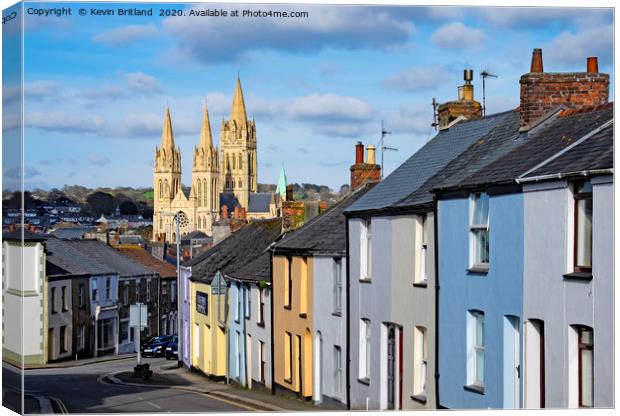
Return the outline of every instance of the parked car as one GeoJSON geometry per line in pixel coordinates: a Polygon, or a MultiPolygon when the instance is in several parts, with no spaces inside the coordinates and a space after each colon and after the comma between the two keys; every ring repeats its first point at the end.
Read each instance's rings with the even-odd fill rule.
{"type": "Polygon", "coordinates": [[[177,336],[172,336],[172,339],[168,344],[166,348],[165,356],[167,360],[173,359],[178,359],[178,341],[177,336]]]}
{"type": "Polygon", "coordinates": [[[153,356],[154,357],[160,356],[164,356],[168,344],[172,338],[171,334],[167,336],[157,336],[153,337],[143,344],[141,348],[141,353],[143,357],[153,356]]]}

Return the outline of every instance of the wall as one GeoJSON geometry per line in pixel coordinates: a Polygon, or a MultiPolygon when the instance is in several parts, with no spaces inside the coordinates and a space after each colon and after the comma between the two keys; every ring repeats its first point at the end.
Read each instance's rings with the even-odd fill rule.
{"type": "Polygon", "coordinates": [[[301,395],[311,398],[313,382],[312,378],[313,306],[313,262],[311,257],[307,258],[307,313],[305,318],[300,315],[300,285],[301,257],[292,257],[293,293],[291,309],[284,308],[284,303],[287,262],[284,256],[278,255],[273,257],[272,265],[273,269],[274,313],[274,351],[275,367],[274,382],[280,386],[291,391],[299,393],[300,389],[298,363],[299,355],[296,336],[301,337],[302,345],[301,357],[302,361],[302,388],[301,395]],[[293,367],[291,382],[285,380],[284,340],[286,331],[291,332],[293,340],[293,367]]]}
{"type": "Polygon", "coordinates": [[[251,299],[251,311],[250,318],[246,323],[246,328],[247,334],[251,336],[252,343],[250,352],[251,356],[249,360],[251,369],[250,374],[252,386],[254,389],[254,384],[260,382],[259,377],[259,367],[260,363],[259,350],[259,344],[262,340],[265,350],[265,372],[264,379],[266,388],[271,388],[272,373],[271,370],[271,345],[272,341],[271,334],[271,286],[264,287],[264,324],[258,323],[258,306],[260,302],[259,295],[259,287],[253,284],[250,291],[251,299]]]}
{"type": "Polygon", "coordinates": [[[525,186],[525,226],[524,305],[524,320],[539,319],[544,321],[545,343],[545,407],[565,408],[575,406],[571,396],[570,380],[576,379],[574,369],[570,368],[570,345],[572,336],[569,325],[582,324],[592,327],[594,331],[594,404],[598,407],[613,407],[613,371],[609,363],[613,362],[613,256],[613,232],[610,226],[613,222],[613,189],[611,177],[593,178],[593,277],[590,282],[563,278],[564,273],[572,272],[574,213],[574,201],[569,184],[564,180],[525,186]]]}
{"type": "Polygon", "coordinates": [[[31,365],[44,364],[46,360],[47,342],[45,333],[47,325],[47,303],[45,279],[45,258],[43,245],[39,242],[33,243],[27,242],[22,246],[21,242],[5,240],[3,246],[3,359],[21,367],[22,363],[26,366],[31,365]]]}
{"type": "Polygon", "coordinates": [[[389,217],[372,217],[372,259],[371,282],[360,281],[360,247],[361,219],[349,219],[349,243],[350,323],[350,409],[367,409],[375,410],[381,408],[381,397],[386,395],[385,386],[379,378],[382,372],[381,347],[381,339],[382,322],[389,321],[392,310],[392,303],[386,300],[392,298],[392,281],[387,277],[392,275],[392,266],[391,257],[381,254],[392,252],[391,224],[389,217]],[[359,380],[359,330],[361,318],[371,319],[371,356],[370,385],[359,380]]]}
{"type": "Polygon", "coordinates": [[[490,243],[490,266],[487,274],[473,274],[468,272],[469,262],[469,224],[470,198],[439,200],[439,277],[440,281],[439,302],[439,339],[440,405],[450,408],[501,408],[504,404],[503,374],[504,328],[504,315],[522,316],[523,270],[523,194],[510,194],[489,197],[490,243]],[[485,392],[481,394],[463,389],[467,383],[467,359],[466,316],[469,309],[483,310],[485,314],[485,392]]]}
{"type": "Polygon", "coordinates": [[[66,358],[73,356],[73,344],[72,346],[73,324],[71,278],[67,278],[60,280],[48,280],[47,290],[48,296],[48,352],[48,361],[66,358]],[[66,298],[65,304],[67,308],[63,309],[62,296],[62,291],[63,287],[65,288],[66,298]],[[61,341],[60,334],[60,328],[65,325],[65,339],[61,341]],[[51,295],[52,289],[55,289],[55,301],[53,306],[51,295]],[[64,341],[64,352],[60,350],[64,341]],[[49,335],[52,335],[51,339],[49,335]]]}
{"type": "Polygon", "coordinates": [[[341,257],[342,307],[340,313],[336,313],[334,306],[334,258],[329,256],[313,256],[314,269],[313,284],[314,291],[313,334],[315,338],[314,350],[315,370],[313,377],[317,376],[317,357],[321,356],[320,371],[321,378],[315,379],[315,383],[321,383],[320,393],[322,397],[318,398],[315,390],[315,400],[326,401],[334,400],[346,405],[346,360],[347,338],[346,287],[346,257],[341,257]],[[340,387],[336,390],[334,375],[335,368],[334,355],[334,346],[339,346],[341,350],[341,365],[342,371],[340,387]],[[316,351],[317,344],[316,340],[320,336],[321,352],[316,351]]]}
{"type": "Polygon", "coordinates": [[[73,338],[72,347],[74,355],[77,353],[79,358],[87,358],[92,357],[93,351],[89,347],[93,341],[91,340],[92,322],[90,312],[89,281],[89,277],[80,277],[72,276],[72,292],[73,338]],[[82,324],[84,327],[84,349],[79,349],[77,343],[77,334],[76,332],[82,324]],[[81,308],[79,304],[79,290],[81,284],[84,288],[84,302],[81,308]]]}

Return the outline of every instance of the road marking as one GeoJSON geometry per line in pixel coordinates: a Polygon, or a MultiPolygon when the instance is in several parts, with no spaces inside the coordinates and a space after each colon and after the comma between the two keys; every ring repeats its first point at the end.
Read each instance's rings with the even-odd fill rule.
{"type": "Polygon", "coordinates": [[[56,403],[60,410],[60,413],[67,414],[69,413],[68,409],[66,407],[63,402],[59,399],[54,397],[50,397],[50,400],[54,401],[56,403]]]}
{"type": "Polygon", "coordinates": [[[149,401],[146,402],[146,403],[152,406],[157,409],[161,409],[161,406],[158,405],[149,401]]]}
{"type": "Polygon", "coordinates": [[[251,407],[241,403],[232,401],[233,400],[224,399],[224,398],[212,395],[207,392],[202,393],[200,392],[194,392],[197,394],[201,394],[208,397],[208,398],[216,400],[239,407],[245,409],[249,411],[259,411],[259,409],[257,408],[251,407]]]}

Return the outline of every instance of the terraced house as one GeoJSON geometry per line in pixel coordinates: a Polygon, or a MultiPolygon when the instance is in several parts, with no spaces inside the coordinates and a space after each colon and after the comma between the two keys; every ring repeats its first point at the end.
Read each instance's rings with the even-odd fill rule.
{"type": "Polygon", "coordinates": [[[237,284],[231,285],[230,275],[258,257],[279,237],[281,230],[281,219],[253,220],[210,249],[182,265],[182,274],[189,277],[190,303],[188,353],[185,358],[189,366],[197,369],[215,379],[228,379],[242,385],[247,385],[246,324],[246,304],[243,300],[243,292],[237,284]]]}
{"type": "Polygon", "coordinates": [[[440,406],[454,408],[491,408],[606,406],[613,406],[608,386],[613,383],[610,373],[601,367],[612,358],[610,354],[611,326],[602,316],[612,316],[611,298],[593,288],[610,288],[611,250],[609,235],[599,227],[595,241],[593,232],[592,185],[598,184],[599,221],[611,221],[609,191],[611,180],[611,140],[612,106],[607,104],[609,76],[598,73],[594,60],[588,59],[588,73],[546,73],[542,71],[542,51],[534,50],[530,72],[521,77],[521,100],[517,119],[509,119],[484,135],[444,169],[442,181],[432,187],[438,200],[439,250],[439,370],[440,406]],[[592,277],[592,258],[597,258],[598,280],[592,277]],[[593,354],[594,345],[600,348],[600,355],[593,354]]]}

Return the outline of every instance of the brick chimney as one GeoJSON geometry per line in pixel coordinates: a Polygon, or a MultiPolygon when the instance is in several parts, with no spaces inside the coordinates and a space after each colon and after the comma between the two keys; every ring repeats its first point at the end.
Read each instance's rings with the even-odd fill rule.
{"type": "Polygon", "coordinates": [[[221,210],[221,219],[225,221],[226,220],[228,219],[228,206],[226,205],[222,205],[221,210]]]}
{"type": "Polygon", "coordinates": [[[363,161],[363,145],[361,141],[356,144],[356,156],[355,163],[350,167],[351,175],[351,179],[350,186],[352,191],[358,188],[367,182],[379,182],[381,179],[381,165],[376,164],[375,155],[376,148],[372,145],[367,146],[367,155],[366,162],[363,161]]]}
{"type": "Polygon", "coordinates": [[[482,107],[480,103],[474,100],[474,86],[470,83],[473,79],[473,70],[469,69],[464,69],[464,85],[458,87],[458,100],[449,102],[442,104],[438,107],[438,112],[439,130],[450,127],[451,123],[460,117],[470,120],[482,117],[482,107]]]}
{"type": "Polygon", "coordinates": [[[555,108],[562,106],[573,109],[604,104],[608,102],[609,92],[609,74],[598,73],[598,61],[596,57],[587,57],[586,72],[549,73],[543,71],[542,49],[534,49],[530,72],[520,76],[520,125],[522,131],[526,131],[547,113],[555,108]]]}

